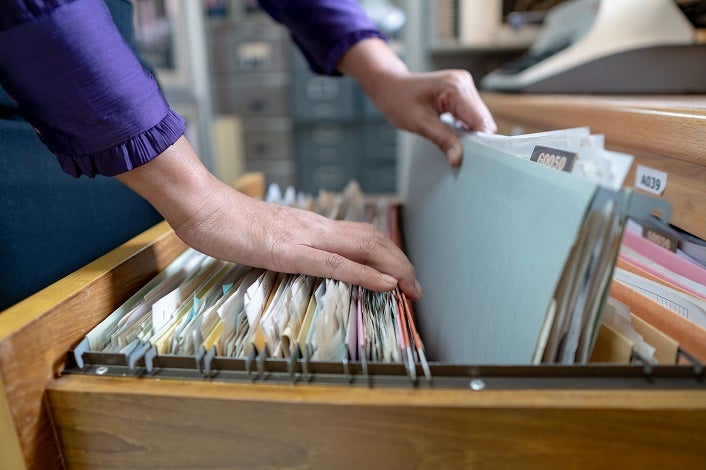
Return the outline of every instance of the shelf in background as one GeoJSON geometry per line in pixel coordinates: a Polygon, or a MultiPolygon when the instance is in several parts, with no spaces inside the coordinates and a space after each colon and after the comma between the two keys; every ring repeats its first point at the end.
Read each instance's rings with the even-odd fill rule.
{"type": "Polygon", "coordinates": [[[537,35],[535,30],[529,30],[525,32],[518,32],[499,30],[497,35],[485,42],[476,42],[468,43],[459,39],[443,38],[434,38],[429,45],[428,50],[429,54],[479,53],[499,51],[522,51],[528,49],[532,45],[535,40],[537,35]]]}

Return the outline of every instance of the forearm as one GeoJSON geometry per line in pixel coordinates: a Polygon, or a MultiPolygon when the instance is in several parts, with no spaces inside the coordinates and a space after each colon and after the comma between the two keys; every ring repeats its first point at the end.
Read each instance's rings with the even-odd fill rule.
{"type": "Polygon", "coordinates": [[[182,136],[177,142],[151,161],[139,167],[116,176],[117,179],[151,203],[173,227],[178,228],[188,222],[189,215],[198,213],[204,202],[211,197],[215,187],[221,184],[203,165],[188,141],[182,136]]]}
{"type": "Polygon", "coordinates": [[[248,233],[245,229],[252,224],[250,213],[257,213],[251,206],[258,203],[219,180],[207,170],[186,138],[182,136],[177,142],[153,160],[135,169],[116,176],[118,180],[143,197],[158,210],[185,243],[209,255],[228,261],[264,267],[255,248],[260,241],[257,233],[248,233]]]}
{"type": "Polygon", "coordinates": [[[338,64],[338,70],[356,80],[364,91],[374,100],[376,99],[380,84],[392,78],[401,78],[409,74],[407,66],[394,52],[385,41],[377,38],[369,38],[358,42],[347,51],[338,64]]]}

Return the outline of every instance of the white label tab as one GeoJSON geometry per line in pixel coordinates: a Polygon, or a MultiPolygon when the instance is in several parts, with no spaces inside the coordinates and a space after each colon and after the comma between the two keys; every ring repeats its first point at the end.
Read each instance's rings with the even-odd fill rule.
{"type": "Polygon", "coordinates": [[[661,195],[665,189],[667,180],[667,173],[641,165],[637,165],[636,173],[635,186],[637,188],[656,195],[661,195]]]}

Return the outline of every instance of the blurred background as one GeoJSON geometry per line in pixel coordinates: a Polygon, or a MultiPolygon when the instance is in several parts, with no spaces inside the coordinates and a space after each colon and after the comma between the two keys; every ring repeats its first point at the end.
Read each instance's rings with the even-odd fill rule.
{"type": "MultiPolygon", "coordinates": [[[[339,190],[351,179],[357,180],[366,192],[396,192],[398,158],[410,149],[407,137],[390,126],[351,79],[313,75],[285,29],[260,10],[255,0],[135,0],[135,31],[141,55],[153,66],[169,103],[188,120],[188,135],[206,165],[223,181],[230,182],[245,171],[264,171],[268,181],[314,193],[320,188],[339,190]]],[[[535,41],[547,11],[563,0],[360,0],[363,7],[389,39],[392,46],[414,72],[458,67],[470,71],[478,84],[483,76],[521,57],[535,41]]],[[[705,27],[705,1],[676,1],[695,24],[705,27]]]]}

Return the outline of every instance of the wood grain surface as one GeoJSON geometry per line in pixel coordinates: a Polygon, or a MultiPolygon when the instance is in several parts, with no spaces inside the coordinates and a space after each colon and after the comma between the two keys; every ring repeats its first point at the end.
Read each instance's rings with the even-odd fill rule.
{"type": "MultiPolygon", "coordinates": [[[[46,386],[62,370],[66,354],[96,325],[186,248],[166,223],[162,222],[81,269],[0,313],[0,469],[24,467],[42,469],[61,467],[60,454],[47,413],[42,403],[46,386]]],[[[252,197],[260,197],[264,192],[264,175],[260,173],[247,173],[232,183],[235,188],[252,197]]]]}
{"type": "Polygon", "coordinates": [[[76,376],[65,376],[49,385],[48,397],[69,468],[262,468],[273,469],[314,468],[622,468],[698,468],[703,462],[702,449],[705,443],[706,391],[566,390],[505,390],[501,391],[372,389],[368,388],[271,385],[76,376]]]}
{"type": "Polygon", "coordinates": [[[85,334],[185,249],[185,245],[176,237],[170,227],[163,222],[81,269],[36,294],[0,313],[0,381],[3,385],[2,394],[9,410],[11,423],[0,423],[3,429],[13,429],[21,449],[13,448],[6,458],[18,461],[17,451],[21,450],[23,460],[28,468],[48,469],[60,467],[59,452],[47,414],[42,404],[46,386],[62,369],[67,352],[74,347],[85,334]]]}

